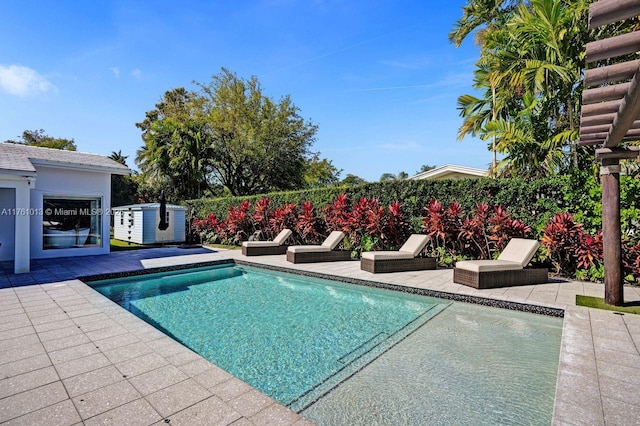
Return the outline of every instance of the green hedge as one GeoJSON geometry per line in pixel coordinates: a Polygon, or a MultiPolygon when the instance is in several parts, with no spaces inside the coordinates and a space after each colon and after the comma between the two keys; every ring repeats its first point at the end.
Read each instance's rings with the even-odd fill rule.
{"type": "MultiPolygon", "coordinates": [[[[381,183],[372,183],[356,186],[338,186],[309,190],[270,193],[252,196],[191,200],[185,203],[190,208],[193,217],[202,218],[213,212],[219,219],[226,219],[230,203],[236,206],[245,199],[253,204],[264,197],[271,199],[271,208],[277,208],[286,203],[300,204],[305,201],[311,201],[317,210],[334,201],[339,194],[345,193],[353,204],[361,198],[376,198],[385,206],[397,200],[413,219],[414,227],[418,224],[425,205],[434,197],[445,206],[454,201],[459,202],[465,211],[470,211],[480,202],[506,207],[512,217],[530,225],[537,234],[555,213],[563,211],[576,215],[576,222],[584,223],[586,231],[592,232],[599,229],[601,224],[601,188],[595,178],[587,173],[570,174],[537,180],[515,178],[505,179],[468,179],[429,181],[423,180],[406,180],[381,183]]],[[[623,232],[634,229],[640,223],[640,180],[622,176],[621,181],[621,206],[623,222],[623,232]]]]}

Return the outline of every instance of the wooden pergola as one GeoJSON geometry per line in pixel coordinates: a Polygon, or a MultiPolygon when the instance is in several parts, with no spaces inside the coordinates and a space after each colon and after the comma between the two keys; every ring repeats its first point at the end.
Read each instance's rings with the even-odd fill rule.
{"type": "MultiPolygon", "coordinates": [[[[640,60],[631,60],[615,63],[618,58],[634,54],[640,51],[640,31],[634,31],[629,33],[588,43],[586,47],[586,63],[596,67],[585,70],[579,145],[596,146],[595,156],[601,163],[600,173],[602,184],[602,220],[605,278],[605,300],[607,304],[621,306],[624,302],[623,287],[620,212],[620,159],[640,159],[640,146],[621,146],[622,142],[640,140],[640,60]],[[601,65],[604,61],[609,65],[601,65]]],[[[589,14],[589,29],[640,16],[640,0],[600,0],[590,5],[589,14]]]]}

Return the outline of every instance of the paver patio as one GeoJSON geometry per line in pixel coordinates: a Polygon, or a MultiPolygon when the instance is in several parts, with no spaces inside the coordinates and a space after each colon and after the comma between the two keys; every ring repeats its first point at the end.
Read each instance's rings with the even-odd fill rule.
{"type": "MultiPolygon", "coordinates": [[[[156,249],[115,252],[110,255],[33,261],[31,274],[13,275],[10,263],[3,263],[0,273],[0,423],[25,425],[29,424],[137,424],[215,424],[226,425],[261,424],[304,425],[310,422],[217,367],[112,302],[78,280],[79,276],[229,259],[351,279],[367,280],[449,293],[563,309],[565,313],[553,423],[557,425],[603,425],[640,424],[640,317],[574,306],[576,294],[603,295],[603,285],[580,282],[554,282],[541,285],[485,290],[479,290],[452,283],[452,270],[444,269],[374,275],[360,270],[359,262],[338,262],[295,265],[287,262],[284,256],[243,257],[238,250],[222,250],[161,248],[156,249]]],[[[626,300],[640,300],[640,287],[625,287],[626,300]]]]}

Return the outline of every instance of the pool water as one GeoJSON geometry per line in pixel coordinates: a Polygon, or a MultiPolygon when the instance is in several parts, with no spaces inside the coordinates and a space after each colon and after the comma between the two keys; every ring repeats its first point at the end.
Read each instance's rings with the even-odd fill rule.
{"type": "Polygon", "coordinates": [[[92,287],[227,371],[318,424],[549,424],[551,420],[562,323],[561,319],[447,301],[439,299],[246,267],[225,265],[95,282],[92,287]]]}

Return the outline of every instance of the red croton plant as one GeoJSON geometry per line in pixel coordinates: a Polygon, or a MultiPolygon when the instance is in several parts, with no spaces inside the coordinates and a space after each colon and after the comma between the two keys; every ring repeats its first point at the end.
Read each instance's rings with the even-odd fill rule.
{"type": "MultiPolygon", "coordinates": [[[[348,234],[348,247],[357,254],[363,250],[397,250],[414,230],[400,203],[396,201],[387,206],[382,205],[377,198],[362,198],[353,205],[345,194],[341,194],[331,203],[318,209],[308,200],[299,206],[289,203],[272,210],[269,197],[256,202],[251,213],[251,204],[246,200],[236,207],[230,204],[227,218],[221,221],[213,214],[193,221],[193,229],[208,241],[238,244],[257,231],[261,231],[260,238],[269,239],[286,227],[294,231],[294,239],[301,244],[316,244],[321,242],[331,230],[339,230],[348,234]]],[[[445,207],[437,199],[432,199],[425,205],[421,231],[431,237],[428,250],[431,255],[437,256],[441,264],[451,265],[457,259],[486,259],[496,257],[513,237],[535,238],[530,227],[517,219],[513,219],[503,206],[480,203],[467,215],[456,200],[445,207]]],[[[579,276],[579,271],[589,271],[584,276],[591,279],[601,279],[603,256],[602,234],[588,235],[570,214],[561,212],[556,214],[545,226],[541,233],[542,255],[540,259],[551,263],[558,274],[572,277],[579,276]]],[[[640,280],[640,242],[634,243],[625,242],[622,247],[624,273],[627,278],[632,276],[640,280]]]]}

